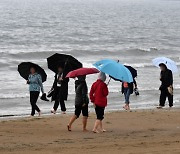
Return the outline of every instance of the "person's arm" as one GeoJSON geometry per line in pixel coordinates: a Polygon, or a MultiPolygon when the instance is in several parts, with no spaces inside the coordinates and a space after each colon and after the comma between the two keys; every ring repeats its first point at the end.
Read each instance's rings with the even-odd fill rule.
{"type": "Polygon", "coordinates": [[[66,78],[66,76],[68,73],[67,72],[63,72],[62,77],[62,81],[60,82],[64,83],[68,83],[69,82],[69,78],[66,78]]]}
{"type": "Polygon", "coordinates": [[[43,94],[44,94],[44,88],[42,83],[42,79],[41,75],[38,74],[37,76],[39,85],[43,94]]]}
{"type": "Polygon", "coordinates": [[[87,99],[87,95],[88,91],[87,86],[85,83],[82,85],[82,96],[83,102],[84,104],[88,104],[87,99]]]}
{"type": "Polygon", "coordinates": [[[30,74],[27,80],[27,84],[30,84],[30,74]]]}
{"type": "Polygon", "coordinates": [[[89,96],[90,94],[90,99],[93,104],[95,100],[94,94],[95,90],[94,89],[94,83],[91,88],[90,92],[89,96]]]}
{"type": "Polygon", "coordinates": [[[160,73],[160,81],[162,81],[162,70],[160,73]]]}
{"type": "Polygon", "coordinates": [[[103,94],[104,96],[108,96],[109,93],[107,85],[104,83],[104,86],[102,88],[103,94]]]}
{"type": "Polygon", "coordinates": [[[136,89],[137,87],[137,83],[135,79],[133,79],[133,82],[135,86],[136,89]]]}
{"type": "Polygon", "coordinates": [[[69,78],[62,78],[64,79],[60,82],[64,83],[68,83],[69,82],[69,78]]]}
{"type": "Polygon", "coordinates": [[[173,75],[171,69],[169,75],[170,82],[170,86],[174,85],[173,84],[173,75]]]}
{"type": "Polygon", "coordinates": [[[57,85],[57,74],[55,74],[54,79],[54,80],[51,90],[57,85]]]}

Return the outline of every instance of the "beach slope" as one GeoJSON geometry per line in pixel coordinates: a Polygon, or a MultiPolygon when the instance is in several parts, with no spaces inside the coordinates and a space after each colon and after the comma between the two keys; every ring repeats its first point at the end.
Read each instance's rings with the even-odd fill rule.
{"type": "MultiPolygon", "coordinates": [[[[81,118],[75,122],[72,132],[68,132],[66,128],[70,115],[66,115],[62,116],[58,115],[54,116],[38,118],[25,118],[17,120],[1,121],[0,124],[0,154],[47,154],[57,153],[68,154],[83,153],[90,154],[94,153],[105,154],[120,154],[118,153],[127,154],[180,154],[180,111],[176,110],[148,110],[144,111],[140,111],[107,113],[104,122],[105,127],[108,131],[106,133],[94,134],[91,131],[87,132],[81,132],[81,118]]],[[[94,123],[95,115],[91,114],[89,118],[88,129],[91,130],[94,123]]]]}

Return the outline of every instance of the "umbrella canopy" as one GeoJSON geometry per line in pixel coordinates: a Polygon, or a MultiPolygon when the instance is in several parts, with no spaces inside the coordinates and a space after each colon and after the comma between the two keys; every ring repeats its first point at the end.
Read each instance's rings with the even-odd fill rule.
{"type": "Polygon", "coordinates": [[[125,65],[124,65],[127,69],[128,67],[128,69],[131,73],[133,78],[136,78],[137,76],[137,70],[131,66],[125,65]]]}
{"type": "Polygon", "coordinates": [[[80,62],[72,56],[71,55],[61,54],[56,53],[56,54],[53,55],[47,58],[48,66],[49,69],[56,73],[57,73],[57,67],[60,66],[64,69],[64,71],[68,73],[69,72],[71,71],[82,67],[82,63],[80,62]]]}
{"type": "Polygon", "coordinates": [[[30,67],[34,67],[36,69],[37,73],[41,75],[42,79],[42,82],[45,82],[47,78],[47,74],[45,73],[44,69],[39,66],[39,65],[29,62],[23,62],[19,64],[18,67],[18,71],[21,76],[22,77],[26,80],[28,80],[28,79],[30,72],[30,67]]]}
{"type": "Polygon", "coordinates": [[[132,81],[133,83],[133,78],[130,71],[123,65],[113,60],[107,59],[99,61],[94,64],[95,67],[102,72],[103,72],[111,76],[116,79],[127,82],[131,83],[132,81]]]}
{"type": "Polygon", "coordinates": [[[164,57],[159,57],[157,58],[156,58],[152,60],[154,66],[155,65],[157,67],[159,67],[159,63],[160,65],[162,63],[166,65],[168,69],[170,69],[173,73],[177,73],[178,71],[178,69],[176,63],[172,60],[168,58],[164,57]]]}
{"type": "Polygon", "coordinates": [[[98,72],[100,71],[95,68],[80,68],[78,69],[77,69],[68,73],[66,77],[71,78],[75,78],[75,77],[87,75],[91,74],[100,73],[98,72]]]}

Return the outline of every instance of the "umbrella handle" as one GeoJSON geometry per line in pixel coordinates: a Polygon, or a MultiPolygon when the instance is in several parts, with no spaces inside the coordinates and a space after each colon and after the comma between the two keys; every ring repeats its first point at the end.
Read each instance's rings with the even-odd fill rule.
{"type": "Polygon", "coordinates": [[[108,86],[112,78],[110,78],[107,84],[108,86]]]}
{"type": "MultiPolygon", "coordinates": [[[[68,60],[69,59],[67,59],[64,66],[63,70],[62,74],[63,72],[63,78],[64,76],[64,72],[66,71],[64,71],[66,67],[68,60]]],[[[65,77],[66,77],[66,76],[65,75],[65,77]]]]}

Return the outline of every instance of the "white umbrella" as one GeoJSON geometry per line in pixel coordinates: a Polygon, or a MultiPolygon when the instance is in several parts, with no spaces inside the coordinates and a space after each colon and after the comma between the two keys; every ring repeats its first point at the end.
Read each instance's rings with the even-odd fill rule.
{"type": "Polygon", "coordinates": [[[155,65],[157,67],[159,67],[159,63],[160,64],[162,63],[166,65],[168,69],[169,69],[174,73],[178,73],[178,69],[176,63],[172,60],[168,58],[164,57],[160,57],[156,58],[152,60],[154,66],[155,65]]]}

